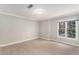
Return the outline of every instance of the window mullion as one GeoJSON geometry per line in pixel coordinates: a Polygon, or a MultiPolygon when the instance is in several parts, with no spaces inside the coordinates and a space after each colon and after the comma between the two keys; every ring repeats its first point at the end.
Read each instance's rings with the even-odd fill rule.
{"type": "Polygon", "coordinates": [[[78,39],[78,21],[74,21],[76,22],[76,31],[75,36],[76,34],[76,39],[78,39]]]}
{"type": "Polygon", "coordinates": [[[68,26],[66,21],[65,24],[65,36],[67,39],[67,26],[68,26]]]}

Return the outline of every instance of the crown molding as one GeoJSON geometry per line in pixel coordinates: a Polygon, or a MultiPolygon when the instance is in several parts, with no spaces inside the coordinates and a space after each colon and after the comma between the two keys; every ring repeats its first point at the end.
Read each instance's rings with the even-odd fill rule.
{"type": "Polygon", "coordinates": [[[62,14],[55,16],[51,17],[48,19],[40,20],[42,21],[53,20],[57,20],[66,18],[70,18],[79,17],[79,11],[75,11],[73,12],[62,14]]]}
{"type": "Polygon", "coordinates": [[[0,14],[5,15],[16,17],[24,19],[33,20],[33,18],[32,18],[28,17],[30,18],[22,16],[13,14],[11,13],[0,11],[0,14]]]}

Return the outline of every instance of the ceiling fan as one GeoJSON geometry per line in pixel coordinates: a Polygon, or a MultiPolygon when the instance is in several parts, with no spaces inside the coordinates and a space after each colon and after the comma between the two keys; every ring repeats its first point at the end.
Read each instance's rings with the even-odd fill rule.
{"type": "Polygon", "coordinates": [[[29,4],[27,8],[31,8],[35,6],[33,4],[29,4]]]}

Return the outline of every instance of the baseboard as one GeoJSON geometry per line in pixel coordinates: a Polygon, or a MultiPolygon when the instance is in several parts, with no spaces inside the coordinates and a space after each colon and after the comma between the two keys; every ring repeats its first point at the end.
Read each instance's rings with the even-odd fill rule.
{"type": "Polygon", "coordinates": [[[31,39],[24,40],[13,42],[12,42],[5,44],[0,45],[0,47],[6,47],[7,46],[16,44],[21,43],[23,42],[33,40],[38,38],[36,36],[35,38],[31,38],[31,39]]]}
{"type": "Polygon", "coordinates": [[[54,41],[60,43],[73,46],[79,47],[79,45],[74,43],[70,44],[66,42],[61,41],[56,39],[57,40],[45,38],[44,37],[40,37],[41,39],[48,40],[54,41]]]}
{"type": "Polygon", "coordinates": [[[41,39],[50,40],[52,40],[50,38],[40,37],[41,39]]]}
{"type": "MultiPolygon", "coordinates": [[[[17,42],[12,42],[5,44],[0,45],[0,47],[4,47],[15,44],[21,43],[27,41],[34,40],[35,39],[39,39],[36,37],[34,38],[30,38],[26,40],[16,41],[17,42]]],[[[61,42],[61,41],[48,38],[40,37],[42,39],[49,40],[57,42],[66,44],[79,47],[79,45],[75,44],[69,44],[65,42],[61,42]]]]}

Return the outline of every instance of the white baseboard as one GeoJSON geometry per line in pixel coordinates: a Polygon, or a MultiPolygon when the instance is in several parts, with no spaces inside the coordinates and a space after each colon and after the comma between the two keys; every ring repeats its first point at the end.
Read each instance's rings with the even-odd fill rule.
{"type": "Polygon", "coordinates": [[[25,40],[18,41],[12,42],[5,44],[0,45],[0,47],[4,47],[15,44],[22,43],[23,42],[33,40],[38,38],[36,37],[34,38],[33,38],[25,40]]]}
{"type": "Polygon", "coordinates": [[[72,42],[72,43],[61,41],[56,39],[55,41],[55,39],[51,39],[42,37],[39,37],[42,39],[54,41],[56,42],[65,44],[74,46],[79,47],[79,44],[75,43],[72,42]]]}
{"type": "MultiPolygon", "coordinates": [[[[4,47],[15,44],[21,43],[26,41],[35,40],[33,39],[38,39],[38,37],[34,37],[36,38],[30,38],[26,40],[17,41],[4,44],[0,45],[0,47],[4,47]]],[[[75,43],[70,44],[65,42],[63,42],[59,40],[49,39],[51,38],[40,37],[41,39],[50,40],[62,43],[71,45],[79,47],[79,45],[77,44],[73,44],[75,43]]]]}
{"type": "Polygon", "coordinates": [[[41,39],[50,40],[52,40],[50,38],[40,37],[41,39]]]}

